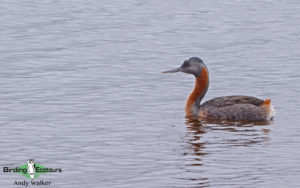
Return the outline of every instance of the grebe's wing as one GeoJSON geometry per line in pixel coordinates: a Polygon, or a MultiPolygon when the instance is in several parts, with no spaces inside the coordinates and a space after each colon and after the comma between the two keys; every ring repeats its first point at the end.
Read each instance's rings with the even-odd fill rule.
{"type": "Polygon", "coordinates": [[[265,101],[254,97],[248,96],[223,96],[225,97],[220,97],[214,98],[205,102],[206,103],[201,104],[201,107],[207,107],[211,106],[216,107],[222,107],[229,106],[237,104],[250,104],[255,106],[259,106],[263,104],[264,102],[265,101]]]}

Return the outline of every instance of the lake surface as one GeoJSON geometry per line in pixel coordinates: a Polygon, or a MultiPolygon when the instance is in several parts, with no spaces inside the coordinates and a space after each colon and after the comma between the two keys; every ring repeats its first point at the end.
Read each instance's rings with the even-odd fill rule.
{"type": "Polygon", "coordinates": [[[137,0],[121,1],[75,1],[35,0],[13,1],[3,0],[0,6],[0,109],[0,154],[1,178],[0,187],[19,187],[13,185],[14,181],[29,180],[20,175],[1,171],[4,166],[16,167],[26,164],[29,157],[45,167],[62,168],[62,173],[52,173],[41,175],[37,180],[52,181],[51,187],[226,187],[300,187],[300,113],[299,108],[300,76],[300,1],[233,1],[229,2],[215,1],[141,1],[137,0]],[[210,72],[210,87],[203,101],[219,96],[239,94],[271,99],[277,113],[273,122],[260,124],[254,123],[243,124],[223,122],[202,122],[186,119],[184,109],[185,101],[194,84],[194,77],[182,73],[166,75],[159,72],[178,67],[184,60],[196,55],[204,60],[210,72]]]}

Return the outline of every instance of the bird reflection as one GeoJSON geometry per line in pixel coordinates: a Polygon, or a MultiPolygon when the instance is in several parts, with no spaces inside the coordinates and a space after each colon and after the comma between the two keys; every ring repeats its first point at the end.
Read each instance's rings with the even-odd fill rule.
{"type": "MultiPolygon", "coordinates": [[[[202,136],[206,133],[207,133],[207,129],[206,128],[199,120],[195,119],[187,119],[185,124],[187,125],[187,129],[188,129],[186,137],[187,138],[186,142],[190,144],[191,147],[190,147],[193,151],[193,155],[200,156],[205,155],[207,154],[203,151],[205,144],[205,142],[201,141],[202,136]]],[[[201,160],[199,159],[194,159],[197,160],[201,160]]],[[[202,165],[200,164],[198,163],[198,165],[202,165]]]]}
{"type": "MultiPolygon", "coordinates": [[[[208,132],[213,135],[217,138],[222,138],[223,144],[228,144],[235,138],[233,137],[238,137],[237,143],[242,144],[246,140],[250,141],[244,143],[244,146],[249,146],[248,144],[269,140],[269,135],[270,130],[267,126],[271,124],[271,121],[259,121],[255,122],[243,121],[233,121],[213,120],[209,120],[197,119],[186,117],[186,121],[185,123],[187,127],[186,142],[197,148],[194,154],[199,156],[199,153],[205,153],[200,149],[203,149],[205,144],[204,140],[199,140],[208,132]],[[220,131],[235,133],[230,137],[226,138],[220,131]],[[217,130],[219,132],[213,132],[217,130]]],[[[208,143],[214,143],[218,140],[210,139],[208,143]]]]}
{"type": "Polygon", "coordinates": [[[199,186],[203,187],[207,187],[209,184],[209,179],[204,177],[203,176],[206,170],[205,163],[205,159],[211,160],[209,155],[217,154],[228,149],[234,147],[238,150],[240,146],[245,147],[252,146],[256,144],[265,142],[269,140],[269,135],[270,131],[269,126],[271,122],[267,121],[255,122],[241,122],[231,121],[233,122],[226,121],[208,120],[189,118],[187,117],[185,122],[187,129],[186,133],[184,137],[185,147],[184,153],[185,163],[185,170],[188,172],[192,172],[192,177],[186,177],[185,179],[191,180],[199,186]],[[199,176],[200,172],[202,174],[200,178],[199,176]]]}

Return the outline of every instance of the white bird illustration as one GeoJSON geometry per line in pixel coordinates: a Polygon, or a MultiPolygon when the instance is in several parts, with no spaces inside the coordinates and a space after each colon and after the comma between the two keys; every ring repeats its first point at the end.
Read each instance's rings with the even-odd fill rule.
{"type": "Polygon", "coordinates": [[[33,159],[29,159],[28,162],[27,170],[29,175],[30,175],[31,179],[33,179],[35,174],[35,167],[34,160],[33,159]]]}

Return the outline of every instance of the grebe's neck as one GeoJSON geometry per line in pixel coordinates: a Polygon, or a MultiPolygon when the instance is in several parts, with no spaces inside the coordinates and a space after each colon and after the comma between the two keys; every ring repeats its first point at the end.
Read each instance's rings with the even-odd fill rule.
{"type": "Polygon", "coordinates": [[[199,111],[200,105],[201,100],[202,100],[206,93],[209,85],[209,78],[208,71],[206,67],[202,67],[201,73],[196,77],[195,78],[195,85],[193,90],[189,96],[186,102],[185,111],[187,116],[197,116],[199,111]]]}

